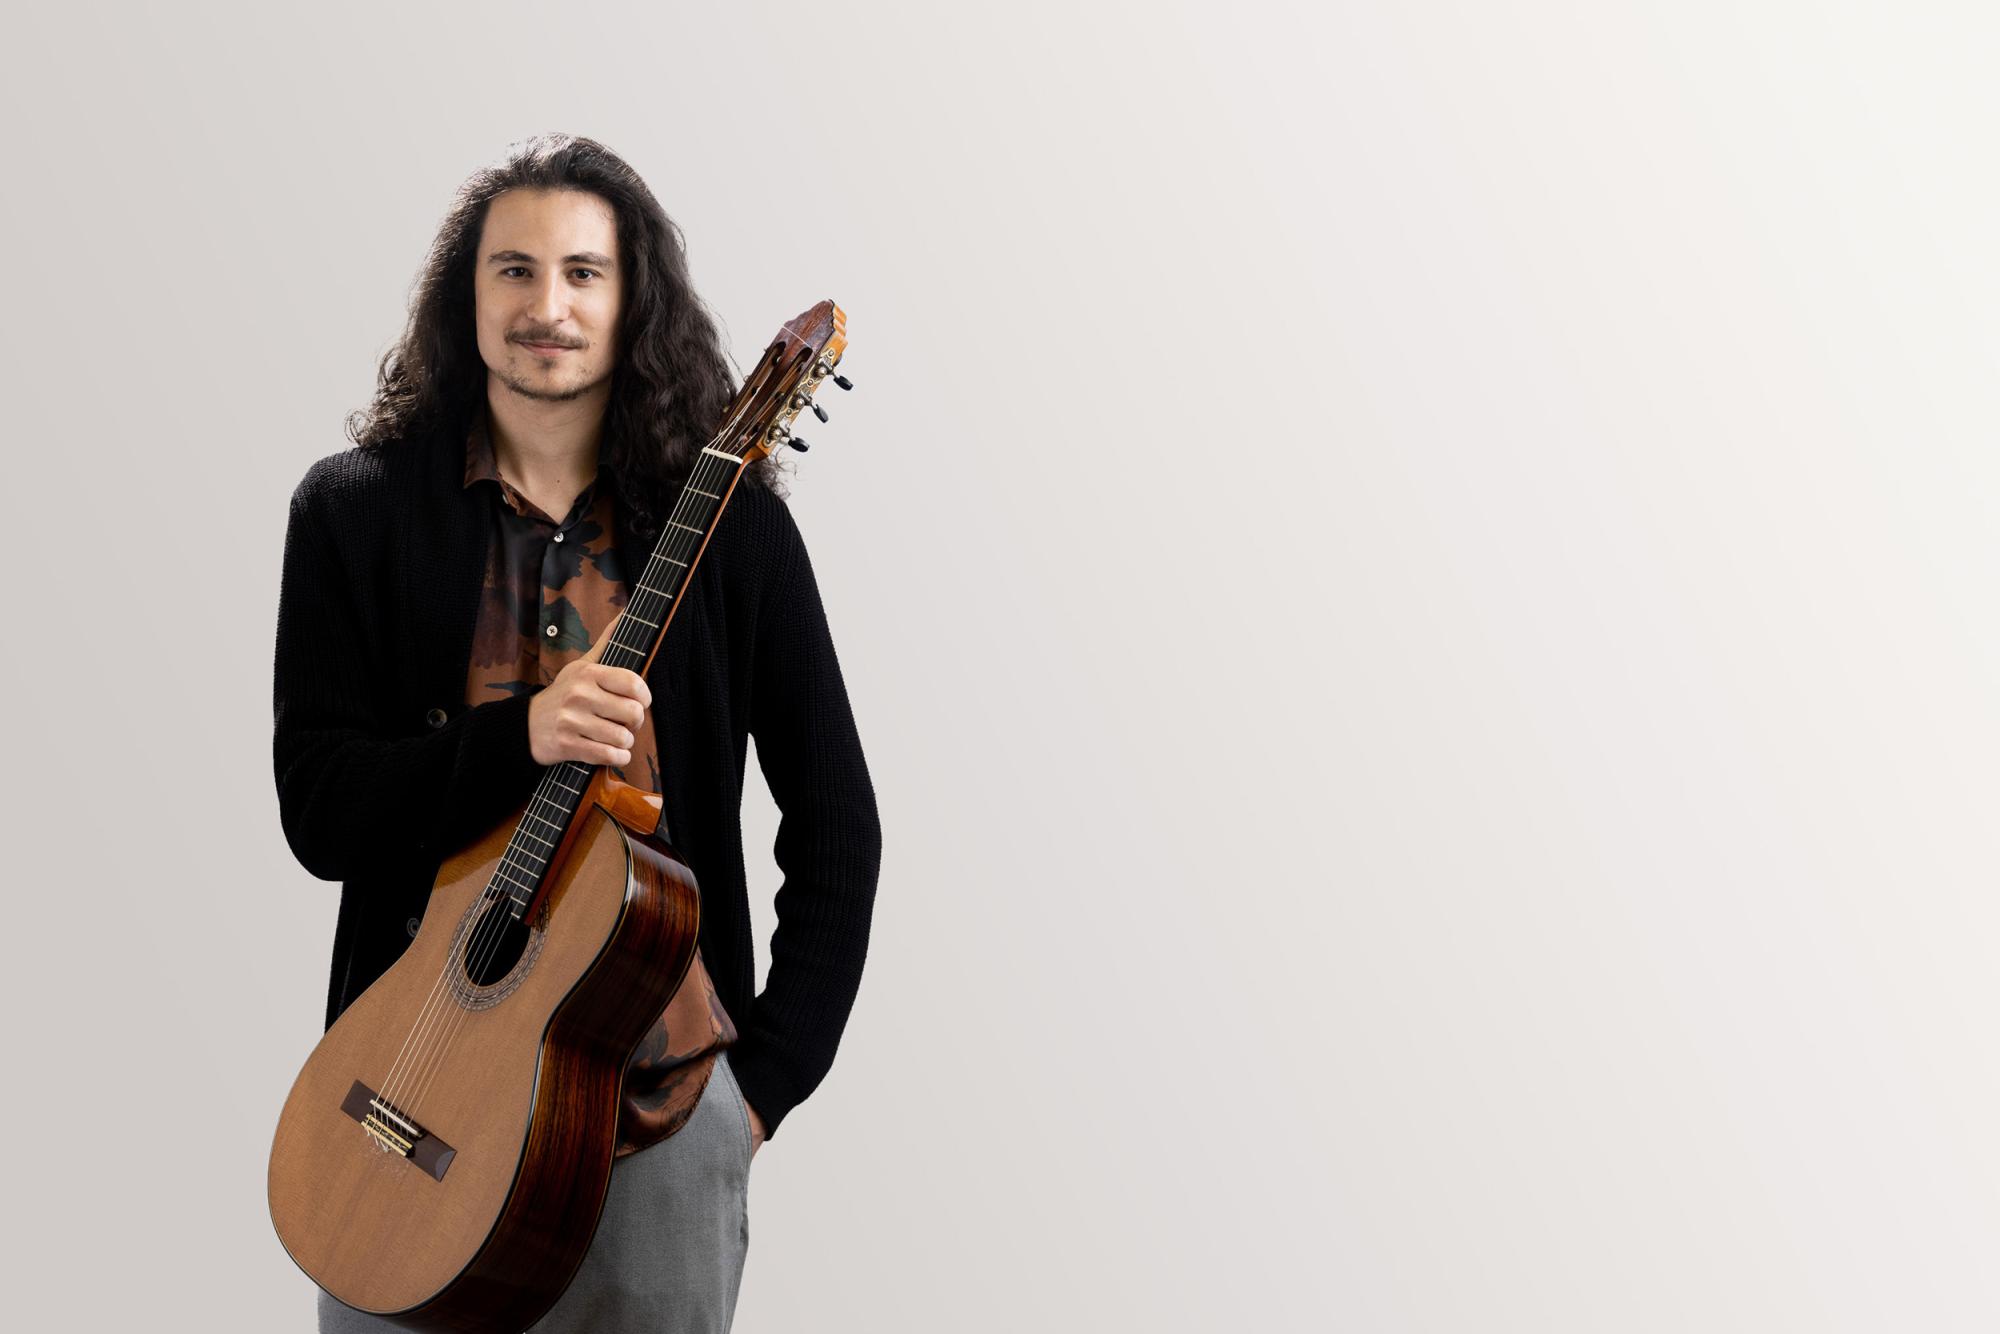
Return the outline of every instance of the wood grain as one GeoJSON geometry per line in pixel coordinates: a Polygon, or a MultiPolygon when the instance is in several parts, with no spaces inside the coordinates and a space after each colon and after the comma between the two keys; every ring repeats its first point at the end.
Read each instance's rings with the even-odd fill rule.
{"type": "Polygon", "coordinates": [[[622,794],[606,794],[577,817],[572,844],[549,884],[539,950],[501,1002],[468,1010],[439,982],[461,920],[486,889],[525,807],[440,868],[420,932],[402,958],[344,1012],[309,1058],[285,1104],[273,1145],[268,1186],[273,1223],[295,1263],[347,1304],[421,1330],[520,1330],[555,1301],[587,1249],[610,1177],[621,1082],[630,1053],[665,1006],[693,960],[699,928],[699,893],[692,873],[667,843],[620,826],[606,807],[633,818],[644,808],[622,794]],[[443,1182],[379,1147],[339,1107],[355,1079],[389,1093],[401,1109],[458,1150],[443,1182]],[[422,1079],[412,1084],[409,1060],[389,1079],[419,1014],[428,1014],[422,1079]]]}

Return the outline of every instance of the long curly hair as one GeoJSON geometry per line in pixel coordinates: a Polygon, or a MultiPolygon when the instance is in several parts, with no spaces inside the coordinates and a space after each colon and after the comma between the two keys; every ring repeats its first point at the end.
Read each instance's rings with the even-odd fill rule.
{"type": "MultiPolygon", "coordinates": [[[[485,397],[487,370],[476,345],[474,292],[477,243],[492,199],[516,188],[580,190],[597,195],[614,211],[624,276],[618,357],[603,426],[604,455],[638,536],[654,539],[702,449],[712,438],[737,387],[713,317],[691,287],[683,234],[632,167],[600,143],[580,136],[543,134],[511,146],[503,163],[478,170],[458,189],[417,279],[405,332],[381,360],[373,402],[346,418],[347,436],[363,449],[378,450],[427,438],[462,439],[485,397]]],[[[783,494],[774,458],[768,456],[747,467],[745,480],[783,494]]]]}

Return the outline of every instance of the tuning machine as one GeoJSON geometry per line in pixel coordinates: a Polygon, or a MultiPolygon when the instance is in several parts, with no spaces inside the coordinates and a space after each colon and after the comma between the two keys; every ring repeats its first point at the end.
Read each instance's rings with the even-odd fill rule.
{"type": "Polygon", "coordinates": [[[816,372],[820,378],[831,377],[835,384],[843,390],[851,390],[854,386],[852,381],[847,377],[836,372],[832,364],[822,358],[816,364],[816,372]]]}
{"type": "Polygon", "coordinates": [[[802,453],[808,451],[809,445],[804,438],[792,434],[789,429],[780,423],[773,422],[767,432],[767,436],[774,446],[787,446],[802,453]]]}

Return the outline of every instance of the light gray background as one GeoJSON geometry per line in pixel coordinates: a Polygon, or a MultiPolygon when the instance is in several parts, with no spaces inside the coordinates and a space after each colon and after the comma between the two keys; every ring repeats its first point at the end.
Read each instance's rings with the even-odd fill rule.
{"type": "MultiPolygon", "coordinates": [[[[452,188],[523,135],[562,129],[601,137],[642,171],[689,236],[694,275],[746,367],[781,321],[828,295],[849,309],[853,377],[793,482],[879,793],[887,844],[867,975],[833,1073],[756,1161],[740,1330],[1991,1330],[2000,1319],[1994,857],[1996,612],[1994,14],[1971,3],[1112,5],[37,7],[13,12],[0,64],[13,153],[4,215],[7,490],[16,519],[7,664],[7,1323],[14,1328],[310,1328],[311,1293],[270,1232],[262,1184],[277,1107],[317,1035],[336,892],[297,867],[280,836],[269,756],[270,666],[286,497],[362,403],[452,188]]],[[[768,850],[776,814],[753,781],[747,844],[768,850]]],[[[751,865],[760,934],[777,880],[766,852],[751,865]]]]}

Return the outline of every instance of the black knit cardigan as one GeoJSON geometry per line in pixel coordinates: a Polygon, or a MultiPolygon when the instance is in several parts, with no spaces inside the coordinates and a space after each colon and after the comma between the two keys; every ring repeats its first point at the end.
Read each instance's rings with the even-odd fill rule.
{"type": "MultiPolygon", "coordinates": [[[[528,694],[469,707],[463,693],[489,540],[482,488],[463,488],[463,445],[441,439],[398,443],[382,454],[353,448],[314,462],[292,495],[283,559],[274,672],[274,763],[282,829],[296,858],[316,878],[343,881],[325,1015],[328,1025],[409,946],[443,858],[483,834],[529,796],[542,772],[528,749],[528,694]]],[[[877,806],[811,564],[784,500],[747,480],[735,490],[648,674],[669,835],[699,879],[703,957],[740,1035],[729,1056],[744,1093],[771,1133],[828,1073],[862,975],[881,854],[877,806]],[[754,735],[761,769],[782,815],[774,851],[781,874],[765,989],[756,995],[740,814],[747,737],[754,735]]],[[[619,557],[625,572],[644,570],[649,550],[634,540],[619,505],[619,557]]]]}

